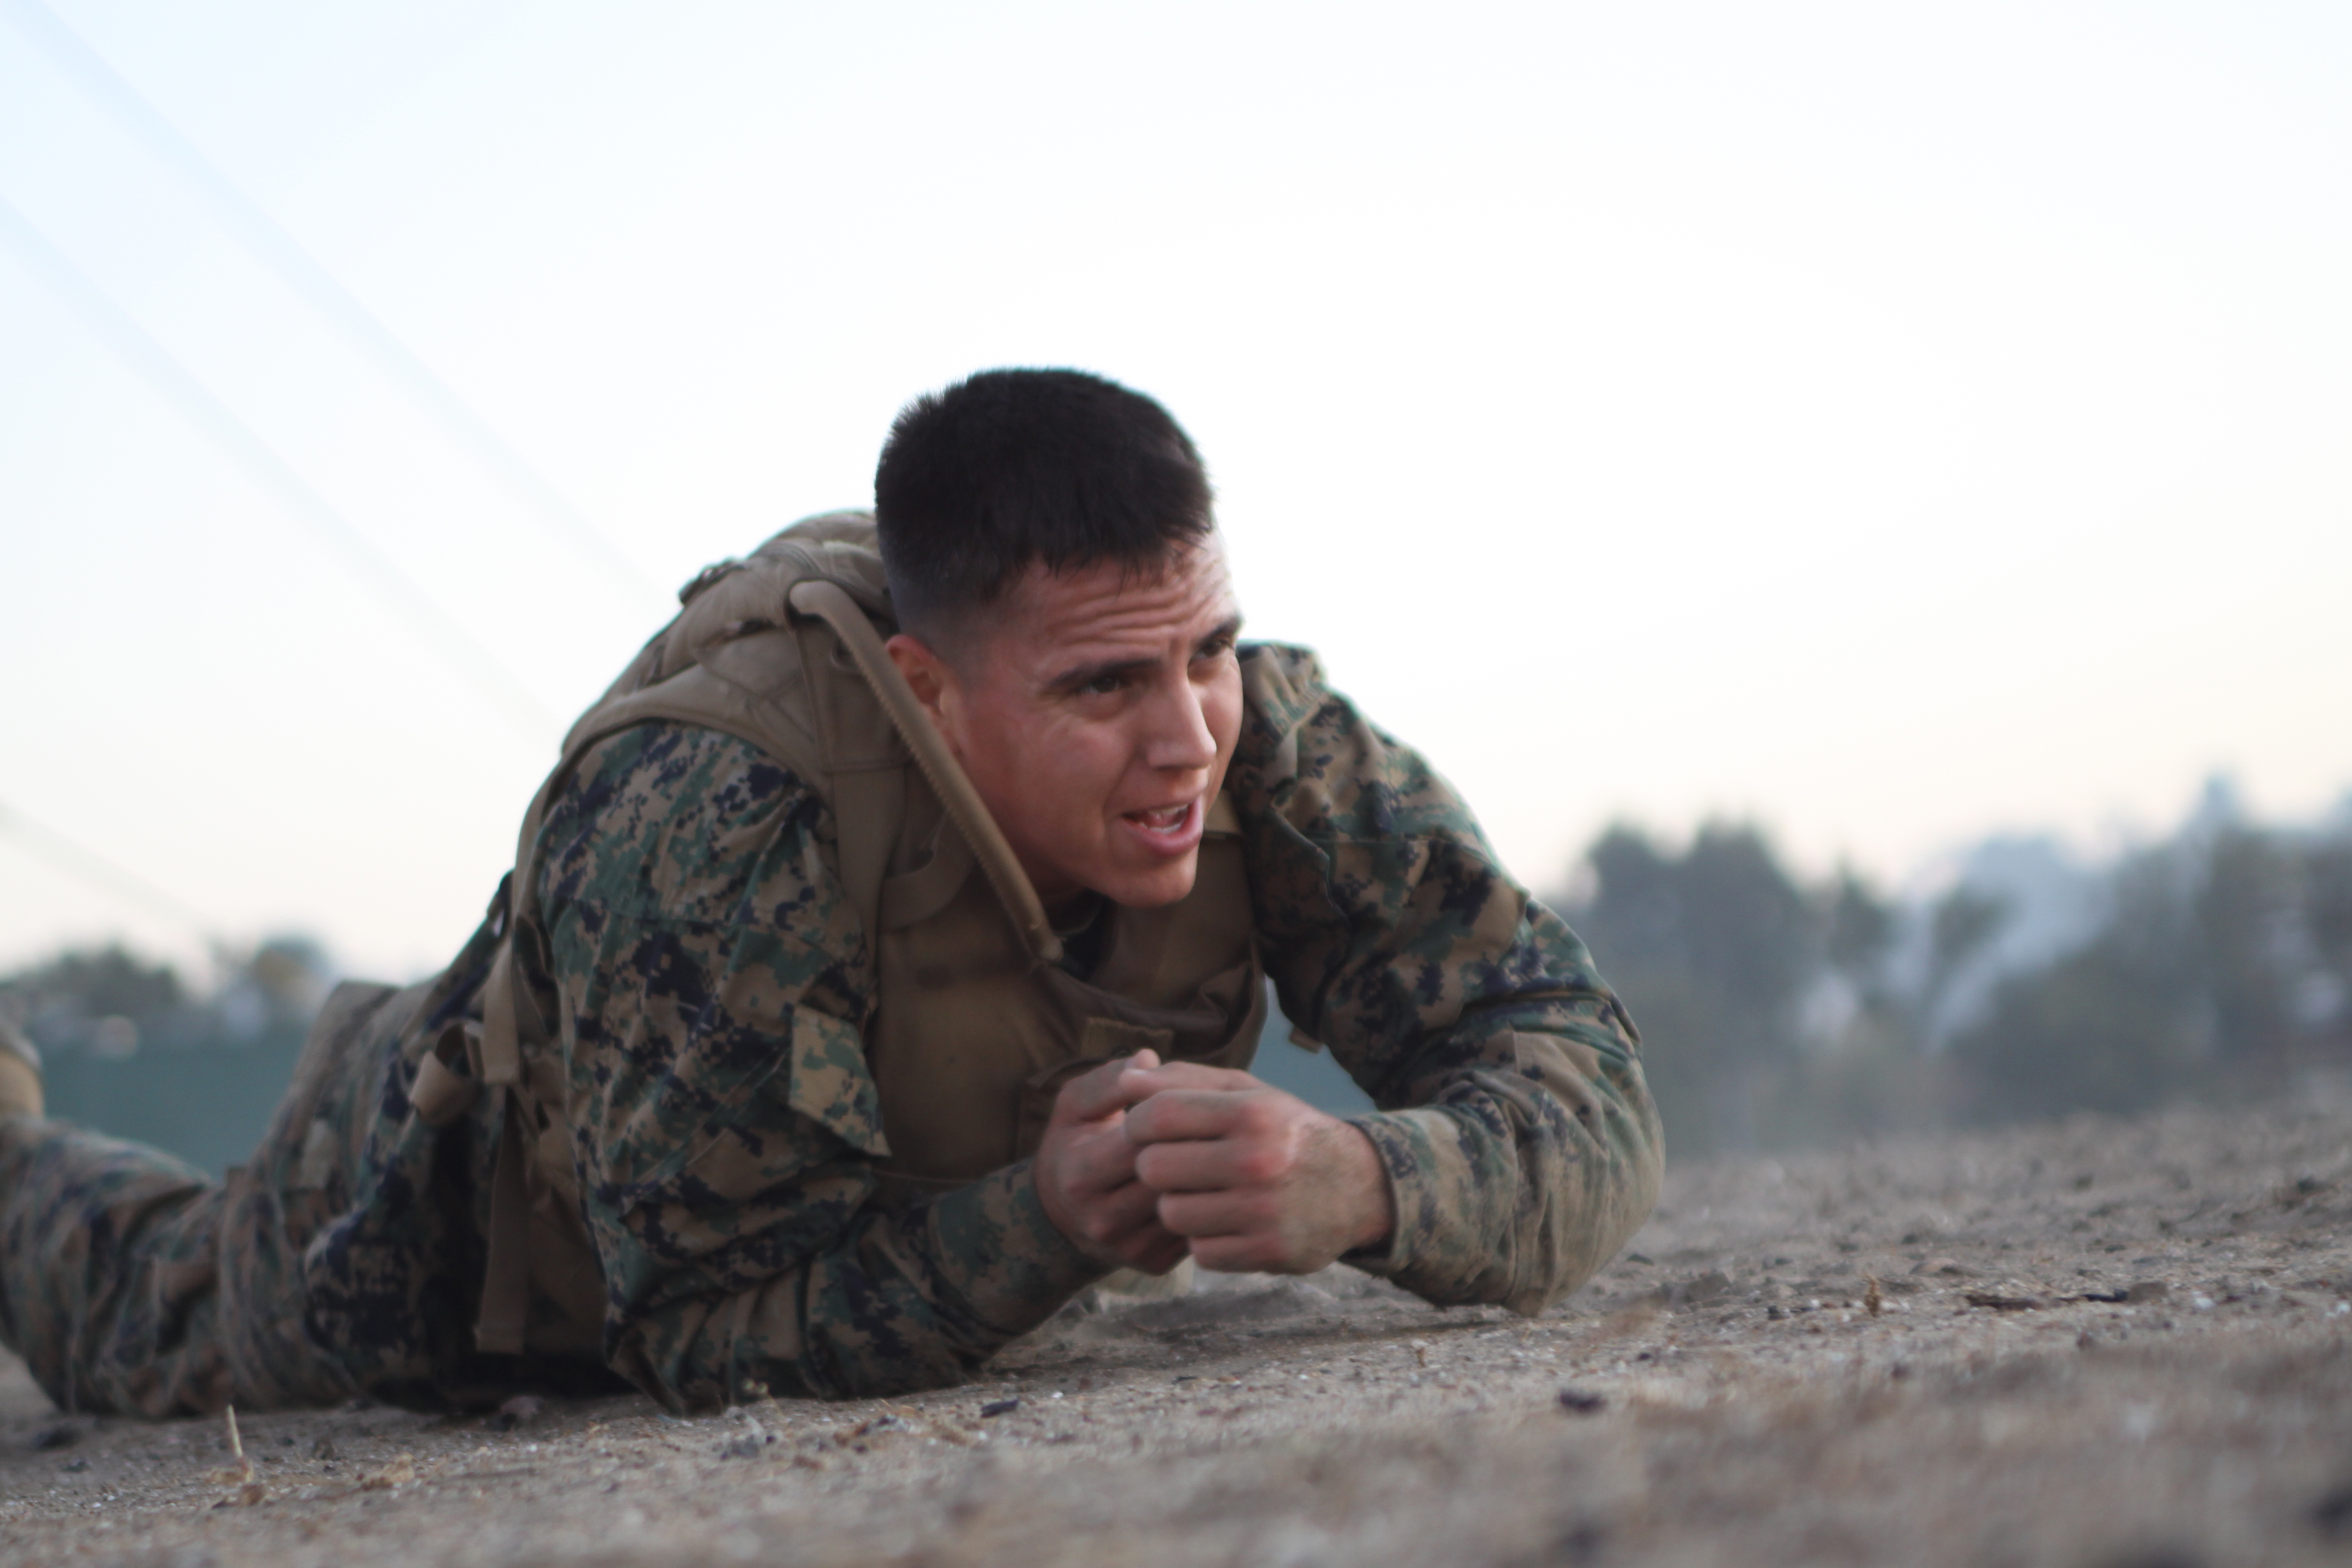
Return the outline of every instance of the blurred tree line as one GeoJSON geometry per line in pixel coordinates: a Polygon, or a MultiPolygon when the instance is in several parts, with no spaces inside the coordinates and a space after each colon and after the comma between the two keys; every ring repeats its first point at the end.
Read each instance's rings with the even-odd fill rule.
{"type": "Polygon", "coordinates": [[[290,1079],[303,1039],[335,976],[321,947],[305,937],[268,940],[251,951],[215,954],[215,983],[200,995],[170,965],[143,960],[118,945],[68,952],[0,979],[0,1009],[40,1047],[50,1114],[163,1148],[215,1173],[247,1158],[290,1079]]]}
{"type": "Polygon", "coordinates": [[[2224,798],[2168,841],[2126,854],[2104,868],[2065,871],[2048,845],[1990,845],[1941,896],[1910,902],[1887,896],[1849,872],[1811,884],[1795,875],[1755,826],[1710,825],[1678,850],[1631,826],[1612,827],[1589,849],[1573,891],[1557,900],[1643,1030],[1645,1066],[1676,1155],[1738,1152],[2082,1111],[2131,1112],[2185,1100],[2238,1101],[2288,1092],[2352,1070],[2352,814],[2327,829],[2263,828],[2240,821],[2224,798]],[[2053,880],[2075,910],[2052,914],[2053,880]],[[2041,879],[1997,874],[2039,865],[2041,879]]]}

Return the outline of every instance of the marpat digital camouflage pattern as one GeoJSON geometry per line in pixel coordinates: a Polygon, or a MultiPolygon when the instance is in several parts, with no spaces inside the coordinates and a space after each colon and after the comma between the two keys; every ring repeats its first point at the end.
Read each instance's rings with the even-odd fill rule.
{"type": "MultiPolygon", "coordinates": [[[[591,750],[543,822],[536,940],[517,946],[541,1017],[568,1016],[580,1203],[605,1278],[604,1363],[671,1408],[710,1409],[751,1391],[865,1396],[958,1381],[1099,1273],[1045,1217],[1025,1163],[902,1208],[872,1203],[880,1111],[856,1027],[874,1016],[862,931],[833,875],[830,816],[814,792],[760,750],[718,731],[653,722],[612,736],[591,750]]],[[[1646,1217],[1660,1182],[1661,1136],[1627,1020],[1572,931],[1504,874],[1465,805],[1424,761],[1365,721],[1300,651],[1260,645],[1243,650],[1247,715],[1226,788],[1240,815],[1258,933],[1285,1014],[1327,1047],[1382,1109],[1358,1118],[1394,1183],[1398,1225],[1384,1251],[1349,1259],[1437,1303],[1492,1301],[1536,1312],[1593,1273],[1646,1217]]],[[[217,1185],[157,1154],[47,1123],[0,1122],[0,1330],[61,1405],[163,1414],[341,1398],[475,1402],[521,1383],[593,1382],[602,1368],[476,1355],[468,1338],[481,1284],[494,1126],[488,1101],[437,1131],[412,1113],[406,1095],[420,1057],[452,1018],[475,1016],[496,932],[487,924],[443,977],[406,992],[345,986],[317,1030],[286,1107],[251,1166],[217,1185]]]]}

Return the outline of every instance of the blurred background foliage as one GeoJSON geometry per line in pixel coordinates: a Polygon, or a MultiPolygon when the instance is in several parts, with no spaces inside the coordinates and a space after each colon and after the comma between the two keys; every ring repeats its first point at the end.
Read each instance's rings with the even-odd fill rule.
{"type": "Polygon", "coordinates": [[[301,936],[282,936],[247,951],[216,951],[213,978],[200,994],[170,966],[148,962],[119,946],[74,952],[0,979],[0,1005],[41,1048],[50,1114],[170,1151],[215,1173],[246,1159],[257,1142],[289,1081],[307,1030],[335,979],[332,966],[320,943],[301,936]]]}
{"type": "MultiPolygon", "coordinates": [[[[1592,843],[1553,903],[1587,941],[1643,1030],[1644,1060],[1676,1158],[1776,1150],[2088,1110],[2125,1114],[2187,1100],[2240,1102],[2352,1082],[2352,802],[2312,826],[2250,822],[2220,782],[2170,837],[2089,860],[2044,837],[1984,839],[1906,891],[1889,891],[1848,870],[1807,881],[1753,824],[1715,822],[1679,846],[1622,824],[1592,843]]],[[[316,941],[283,935],[247,950],[218,950],[204,985],[119,947],[73,951],[0,980],[0,1005],[43,1048],[53,1113],[168,1149],[215,1172],[246,1157],[265,1126],[336,969],[316,941]]],[[[1341,1113],[1370,1105],[1328,1056],[1294,1050],[1279,1016],[1270,1021],[1256,1070],[1270,1080],[1341,1113]]]]}
{"type": "Polygon", "coordinates": [[[2352,806],[2315,827],[2265,826],[2245,821],[2226,784],[2217,784],[2173,836],[2086,864],[2050,839],[1998,837],[1975,846],[1921,893],[1894,896],[1847,872],[1808,884],[1790,870],[1755,826],[1715,823],[1676,849],[1629,826],[1612,828],[1593,845],[1558,905],[1588,942],[1644,1033],[1644,1060],[1676,1155],[1744,1152],[2092,1110],[2124,1114],[2186,1100],[2242,1101],[2312,1089],[2352,1075],[2352,806]]]}

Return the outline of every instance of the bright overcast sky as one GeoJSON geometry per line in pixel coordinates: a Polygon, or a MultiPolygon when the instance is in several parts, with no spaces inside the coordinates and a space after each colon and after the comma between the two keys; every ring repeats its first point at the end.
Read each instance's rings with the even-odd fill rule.
{"type": "Polygon", "coordinates": [[[2167,825],[2220,769],[2266,815],[2312,815],[2352,783],[2352,10],[2336,4],[1411,5],[265,4],[0,0],[0,965],[111,934],[186,955],[187,931],[33,854],[26,817],[153,884],[231,937],[309,929],[352,966],[398,979],[439,964],[479,916],[553,742],[663,616],[667,589],[802,513],[869,500],[873,455],[899,403],[980,366],[1091,367],[1161,397],[1208,456],[1254,633],[1318,646],[1336,683],[1462,785],[1514,869],[1544,886],[1615,816],[1679,834],[1712,813],[1760,819],[1812,869],[1846,857],[1888,880],[1987,829],[2167,825]],[[340,287],[619,552],[614,572],[324,301],[340,287]],[[157,115],[333,280],[304,284],[138,116],[157,115]],[[336,540],[353,530],[478,653],[462,653],[336,540]]]}

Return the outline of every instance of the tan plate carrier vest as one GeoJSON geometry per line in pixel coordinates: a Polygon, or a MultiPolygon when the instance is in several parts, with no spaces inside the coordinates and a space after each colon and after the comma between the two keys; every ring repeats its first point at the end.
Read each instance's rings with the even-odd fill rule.
{"type": "MultiPolygon", "coordinates": [[[[806,520],[772,539],[750,558],[712,566],[681,592],[685,607],[573,728],[525,819],[479,1025],[454,1026],[424,1058],[410,1098],[428,1122],[454,1121],[485,1088],[501,1099],[478,1349],[602,1357],[604,1279],[581,1215],[563,1052],[513,971],[515,933],[536,929],[537,841],[544,814],[591,746],[630,725],[662,720],[719,730],[757,746],[816,790],[835,816],[836,875],[864,930],[877,1006],[862,1042],[882,1131],[860,1144],[883,1179],[879,1201],[893,1203],[971,1181],[1034,1152],[1061,1083],[1099,1062],[1149,1047],[1166,1058],[1245,1068],[1267,1012],[1235,815],[1222,796],[1210,815],[1192,892],[1162,910],[1106,909],[1111,927],[1087,981],[1060,967],[1061,943],[1002,834],[883,647],[893,623],[869,514],[848,512],[806,520]]],[[[801,1009],[794,1021],[857,1040],[856,1026],[801,1009]]]]}

